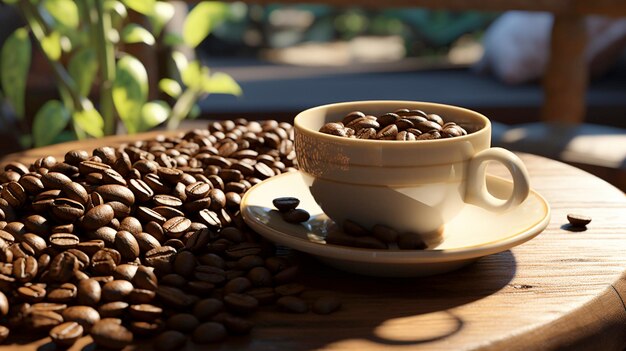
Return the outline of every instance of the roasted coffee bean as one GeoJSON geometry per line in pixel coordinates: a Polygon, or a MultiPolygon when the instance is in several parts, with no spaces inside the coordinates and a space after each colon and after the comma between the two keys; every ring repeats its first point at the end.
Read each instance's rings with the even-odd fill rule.
{"type": "Polygon", "coordinates": [[[68,233],[55,233],[50,236],[49,239],[50,244],[54,247],[61,250],[65,250],[76,247],[81,240],[76,235],[68,233]]]}
{"type": "Polygon", "coordinates": [[[115,214],[113,209],[110,205],[106,204],[102,204],[94,207],[88,211],[85,215],[83,219],[82,224],[87,230],[94,230],[106,225],[113,219],[115,214]]]}
{"type": "Polygon", "coordinates": [[[117,231],[114,242],[116,248],[119,252],[124,260],[132,261],[139,256],[140,252],[140,248],[138,243],[134,236],[130,232],[124,231],[117,231]]]}
{"type": "Polygon", "coordinates": [[[179,313],[173,315],[169,317],[166,323],[168,328],[184,333],[189,333],[196,329],[196,328],[200,323],[197,317],[192,314],[186,313],[179,313]]]}
{"type": "Polygon", "coordinates": [[[161,284],[180,288],[184,287],[187,283],[187,280],[182,276],[177,274],[171,273],[173,274],[167,274],[162,276],[159,280],[159,284],[161,284]]]}
{"type": "Polygon", "coordinates": [[[314,313],[320,314],[324,314],[322,315],[333,313],[341,308],[341,301],[337,297],[333,296],[323,296],[318,298],[317,298],[313,304],[312,309],[314,313]]]}
{"type": "Polygon", "coordinates": [[[124,316],[129,306],[128,302],[120,301],[116,301],[103,304],[98,308],[98,312],[101,318],[116,318],[124,316]]]}
{"type": "Polygon", "coordinates": [[[123,231],[127,231],[131,233],[136,236],[137,235],[142,232],[143,228],[141,223],[137,218],[133,217],[126,217],[120,222],[120,226],[117,230],[123,231]]]}
{"type": "Polygon", "coordinates": [[[87,306],[82,306],[71,306],[62,311],[61,313],[65,322],[75,322],[81,325],[86,332],[89,332],[94,324],[100,320],[100,314],[94,308],[87,306]]]}
{"type": "Polygon", "coordinates": [[[231,293],[242,293],[252,287],[252,283],[248,278],[242,277],[236,277],[226,283],[223,289],[223,294],[227,295],[231,293]]]}
{"type": "Polygon", "coordinates": [[[282,296],[289,296],[300,295],[305,289],[306,288],[302,285],[297,283],[290,283],[281,285],[275,287],[275,292],[282,296]]]}
{"type": "Polygon", "coordinates": [[[297,208],[300,202],[300,200],[294,197],[280,197],[279,198],[275,198],[272,202],[275,207],[281,212],[286,212],[293,209],[297,208]]]}
{"type": "Polygon", "coordinates": [[[73,182],[69,177],[62,173],[56,172],[49,172],[42,176],[41,180],[45,188],[50,189],[56,189],[60,190],[64,187],[73,182]]]}
{"type": "Polygon", "coordinates": [[[343,231],[347,234],[352,236],[361,237],[370,235],[370,234],[367,230],[357,223],[353,221],[349,220],[345,220],[342,227],[343,231]]]}
{"type": "Polygon", "coordinates": [[[41,182],[41,177],[36,174],[26,174],[20,178],[18,182],[24,189],[28,194],[32,195],[36,195],[43,191],[45,188],[42,181],[41,182]]]}
{"type": "Polygon", "coordinates": [[[139,268],[139,266],[132,264],[121,264],[117,266],[116,267],[113,273],[113,275],[114,279],[132,281],[136,273],[139,268]]]}
{"type": "Polygon", "coordinates": [[[177,308],[186,308],[192,305],[196,300],[190,296],[180,289],[174,287],[164,286],[157,286],[156,293],[159,299],[168,305],[177,308]]]}
{"type": "Polygon", "coordinates": [[[178,331],[174,330],[169,330],[159,335],[153,342],[153,348],[157,351],[176,351],[184,349],[185,345],[187,341],[187,337],[182,333],[178,331]]]}
{"type": "Polygon", "coordinates": [[[80,184],[75,182],[71,182],[71,183],[64,185],[61,190],[65,197],[78,202],[84,205],[89,201],[89,196],[87,191],[84,186],[80,184]]]}
{"type": "Polygon", "coordinates": [[[236,313],[245,314],[249,314],[253,312],[257,309],[258,305],[258,300],[251,296],[243,294],[235,293],[231,293],[224,296],[224,303],[227,308],[232,311],[236,313]]]}
{"type": "Polygon", "coordinates": [[[164,230],[166,235],[170,237],[177,238],[181,237],[189,228],[192,222],[188,219],[184,217],[173,217],[165,222],[163,225],[164,230]]]}
{"type": "Polygon", "coordinates": [[[294,313],[304,313],[308,312],[308,306],[304,300],[300,298],[293,296],[284,296],[275,301],[278,308],[284,311],[294,313]]]}
{"type": "Polygon", "coordinates": [[[263,267],[254,267],[248,272],[247,277],[252,283],[253,285],[258,287],[269,286],[272,284],[272,274],[267,268],[263,267]]]}
{"type": "Polygon", "coordinates": [[[129,302],[133,304],[147,304],[152,303],[152,302],[156,296],[156,294],[153,290],[140,289],[134,288],[131,292],[128,297],[129,302]]]}
{"type": "Polygon", "coordinates": [[[372,229],[371,234],[376,238],[386,243],[391,243],[396,242],[399,235],[397,231],[389,227],[381,225],[375,225],[372,229]]]}
{"type": "Polygon", "coordinates": [[[402,233],[398,238],[398,246],[400,249],[411,250],[423,250],[427,248],[427,246],[419,234],[411,233],[402,233]]]}
{"type": "Polygon", "coordinates": [[[136,272],[131,281],[136,288],[150,290],[156,290],[157,286],[157,278],[152,269],[148,267],[144,266],[139,266],[136,272]]]}
{"type": "Polygon", "coordinates": [[[70,283],[65,283],[57,288],[50,291],[47,295],[47,300],[51,302],[60,303],[68,303],[73,301],[77,296],[77,288],[74,284],[70,283]]]}
{"type": "Polygon", "coordinates": [[[224,304],[222,301],[215,298],[206,298],[208,299],[198,300],[193,307],[193,312],[192,310],[193,315],[201,321],[205,321],[207,320],[219,312],[223,310],[224,304]]]}
{"type": "Polygon", "coordinates": [[[129,179],[129,188],[133,193],[138,201],[144,203],[142,202],[147,202],[151,200],[154,195],[154,191],[141,179],[129,179]]]}
{"type": "Polygon", "coordinates": [[[591,222],[592,218],[588,216],[577,214],[569,213],[571,214],[567,214],[567,218],[572,227],[583,228],[585,227],[591,222]]]}
{"type": "Polygon", "coordinates": [[[77,303],[82,305],[91,306],[95,306],[100,302],[101,298],[101,286],[96,280],[92,279],[86,279],[79,282],[77,288],[77,303]]]}
{"type": "Polygon", "coordinates": [[[36,276],[38,272],[38,263],[36,258],[29,256],[17,258],[13,263],[13,275],[17,281],[23,283],[32,281],[36,276]]]}
{"type": "Polygon", "coordinates": [[[194,331],[192,335],[192,339],[195,343],[202,344],[213,343],[218,342],[226,338],[227,334],[226,328],[222,324],[215,322],[206,322],[199,325],[194,331]]]}
{"type": "Polygon", "coordinates": [[[76,201],[65,198],[58,198],[53,200],[51,208],[52,213],[55,218],[60,221],[65,222],[73,222],[83,215],[85,211],[84,206],[80,203],[76,201]]]}
{"type": "Polygon", "coordinates": [[[74,275],[75,271],[78,271],[79,265],[77,257],[70,253],[62,252],[54,257],[50,264],[50,267],[48,273],[48,277],[53,280],[59,282],[66,282],[70,280],[74,275]]]}
{"type": "Polygon", "coordinates": [[[95,323],[91,329],[90,334],[97,345],[109,349],[121,349],[131,344],[133,340],[133,334],[121,324],[121,320],[109,318],[105,318],[95,323]]]}
{"type": "Polygon", "coordinates": [[[161,245],[157,239],[153,236],[147,233],[139,233],[134,235],[137,242],[139,246],[140,251],[144,253],[156,248],[160,247],[161,245]]]}
{"type": "Polygon", "coordinates": [[[296,224],[305,222],[309,220],[310,216],[310,215],[306,210],[302,209],[292,209],[282,213],[282,218],[287,222],[296,224]]]}
{"type": "Polygon", "coordinates": [[[4,293],[0,291],[0,317],[2,317],[6,316],[9,312],[10,304],[9,306],[9,301],[4,293]]]}
{"type": "Polygon", "coordinates": [[[134,287],[129,281],[123,280],[113,280],[113,281],[106,283],[102,288],[101,296],[103,301],[111,302],[114,301],[122,301],[130,294],[134,287]]]}
{"type": "Polygon", "coordinates": [[[83,334],[84,329],[81,325],[75,322],[64,322],[51,329],[49,335],[53,342],[58,346],[64,348],[68,347],[74,344],[83,334]]]}
{"type": "Polygon", "coordinates": [[[157,212],[152,209],[147,207],[139,206],[136,211],[136,214],[138,218],[139,219],[146,222],[150,222],[152,221],[161,224],[165,223],[167,219],[163,216],[157,212]]]}
{"type": "Polygon", "coordinates": [[[34,310],[27,316],[27,323],[28,327],[34,329],[35,331],[46,330],[46,331],[64,322],[63,317],[59,313],[51,311],[44,311],[34,310]]]}
{"type": "Polygon", "coordinates": [[[284,269],[274,275],[273,279],[275,284],[282,284],[290,282],[295,278],[299,270],[298,266],[292,266],[284,269]]]}
{"type": "Polygon", "coordinates": [[[26,200],[27,200],[28,196],[26,192],[22,186],[17,182],[13,181],[5,184],[0,192],[1,197],[8,202],[8,204],[15,208],[18,208],[25,204],[26,200]]]}
{"type": "Polygon", "coordinates": [[[109,184],[100,186],[95,189],[102,197],[105,201],[110,202],[120,202],[128,206],[132,205],[135,201],[135,197],[132,191],[126,187],[121,185],[113,184],[109,184]]]}

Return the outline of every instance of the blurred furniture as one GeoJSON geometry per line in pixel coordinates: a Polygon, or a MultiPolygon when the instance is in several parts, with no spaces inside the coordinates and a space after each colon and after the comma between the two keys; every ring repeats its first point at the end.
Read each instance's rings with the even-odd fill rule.
{"type": "MultiPolygon", "coordinates": [[[[527,350],[550,349],[585,350],[622,350],[626,345],[626,311],[622,302],[626,296],[626,277],[623,273],[626,266],[626,219],[623,215],[626,205],[624,194],[600,179],[573,167],[538,156],[519,154],[529,171],[533,188],[545,197],[551,207],[551,221],[545,231],[530,241],[507,251],[486,257],[463,269],[440,276],[410,279],[376,279],[343,273],[303,257],[300,281],[307,286],[306,299],[313,299],[316,294],[331,291],[343,301],[342,310],[324,317],[313,313],[293,314],[278,311],[274,308],[262,308],[251,317],[257,323],[249,337],[231,337],[217,347],[221,350],[366,350],[527,350]],[[581,213],[593,218],[586,231],[572,232],[567,230],[566,213],[581,213]]],[[[87,149],[154,137],[158,131],[134,136],[121,136],[55,145],[8,156],[4,160],[32,161],[44,155],[52,155],[60,159],[71,149],[87,149]]],[[[19,339],[10,338],[6,349],[21,350],[47,349],[51,345],[48,337],[34,341],[32,336],[24,335],[19,339]]],[[[70,350],[93,349],[90,337],[83,337],[70,350]]],[[[187,350],[202,350],[207,348],[188,341],[187,350]]],[[[146,349],[152,339],[138,342],[137,349],[146,349]]],[[[507,175],[506,169],[490,168],[496,175],[507,175]]]]}

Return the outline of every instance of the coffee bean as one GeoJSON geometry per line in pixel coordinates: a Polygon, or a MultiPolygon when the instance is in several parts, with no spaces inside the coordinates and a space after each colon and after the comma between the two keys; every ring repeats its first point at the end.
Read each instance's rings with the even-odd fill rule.
{"type": "Polygon", "coordinates": [[[237,293],[231,293],[224,296],[224,302],[227,308],[232,311],[236,313],[245,314],[249,314],[253,312],[257,309],[258,305],[258,300],[251,296],[243,294],[237,293]]]}
{"type": "Polygon", "coordinates": [[[5,294],[4,293],[0,291],[0,317],[6,316],[9,312],[9,308],[10,308],[9,302],[5,294]]]}
{"type": "Polygon", "coordinates": [[[43,330],[47,331],[56,326],[63,323],[63,317],[59,313],[51,311],[44,311],[34,310],[27,316],[27,326],[37,331],[43,330]]]}
{"type": "Polygon", "coordinates": [[[131,317],[136,320],[147,321],[151,321],[156,319],[160,317],[163,311],[162,308],[149,304],[140,304],[136,305],[130,305],[130,311],[131,317]]]}
{"type": "Polygon", "coordinates": [[[24,283],[28,282],[34,279],[38,272],[38,262],[34,257],[28,256],[26,257],[21,257],[17,259],[13,262],[13,275],[17,281],[24,283]]]}
{"type": "Polygon", "coordinates": [[[84,206],[80,203],[76,201],[65,198],[58,198],[53,200],[51,208],[53,216],[58,220],[64,222],[73,222],[83,215],[85,210],[84,206]]]}
{"type": "Polygon", "coordinates": [[[135,203],[135,197],[132,191],[126,187],[121,185],[113,184],[109,184],[100,186],[95,189],[102,197],[105,201],[112,202],[117,201],[129,206],[135,203]]]}
{"type": "Polygon", "coordinates": [[[236,277],[225,284],[223,291],[224,294],[227,295],[231,293],[242,293],[252,287],[252,283],[248,278],[242,277],[236,277]]]}
{"type": "Polygon", "coordinates": [[[41,180],[45,188],[52,189],[56,189],[60,190],[68,184],[72,183],[72,181],[69,177],[62,173],[56,172],[49,172],[42,176],[41,180]]]}
{"type": "Polygon", "coordinates": [[[126,217],[120,222],[120,226],[117,230],[123,231],[127,231],[131,233],[136,236],[137,235],[142,232],[143,228],[141,223],[137,218],[133,217],[126,217]]]}
{"type": "Polygon", "coordinates": [[[67,308],[61,313],[65,322],[75,322],[81,325],[86,332],[89,332],[92,328],[92,326],[100,320],[100,314],[93,308],[89,306],[82,306],[71,306],[67,308]]]}
{"type": "Polygon", "coordinates": [[[64,348],[68,347],[74,344],[83,334],[83,327],[79,324],[75,322],[64,322],[51,329],[49,335],[54,343],[58,346],[64,348]]]}
{"type": "Polygon", "coordinates": [[[345,220],[342,227],[343,230],[346,234],[358,237],[367,236],[371,234],[367,231],[367,230],[357,223],[353,221],[349,220],[345,220]]]}
{"type": "Polygon", "coordinates": [[[148,267],[144,266],[139,266],[136,272],[131,281],[136,288],[150,290],[156,290],[157,286],[157,278],[152,269],[148,267]]]}
{"type": "Polygon", "coordinates": [[[47,295],[47,300],[52,302],[59,303],[69,303],[73,301],[77,296],[77,288],[74,284],[70,283],[64,283],[59,287],[50,291],[47,295]]]}
{"type": "Polygon", "coordinates": [[[74,182],[66,184],[61,189],[65,197],[78,202],[84,205],[88,203],[89,197],[87,190],[81,184],[74,182]]]}
{"type": "Polygon", "coordinates": [[[398,238],[398,246],[400,249],[411,250],[423,250],[427,248],[427,246],[422,239],[420,235],[413,233],[402,233],[398,238]]]}
{"type": "Polygon", "coordinates": [[[272,202],[275,207],[281,212],[286,212],[293,209],[297,208],[300,202],[300,200],[294,197],[278,197],[280,198],[275,198],[272,202]]]}
{"type": "Polygon", "coordinates": [[[121,349],[131,344],[133,340],[133,334],[121,324],[121,320],[108,318],[105,318],[95,323],[90,332],[90,334],[97,345],[109,349],[121,349]]]}
{"type": "Polygon", "coordinates": [[[302,209],[292,209],[282,213],[282,218],[287,222],[296,224],[305,222],[309,220],[310,216],[310,215],[306,210],[302,209]]]}
{"type": "Polygon", "coordinates": [[[157,337],[154,341],[153,346],[156,351],[176,351],[180,350],[184,348],[187,341],[187,337],[182,333],[178,331],[174,330],[168,330],[157,337]]]}
{"type": "Polygon", "coordinates": [[[140,289],[134,288],[131,292],[128,297],[128,301],[133,304],[147,304],[152,303],[152,302],[156,296],[156,293],[152,290],[140,289]]]}
{"type": "Polygon", "coordinates": [[[8,202],[8,204],[15,208],[21,207],[26,201],[28,197],[27,193],[21,185],[17,182],[13,181],[6,184],[4,186],[0,192],[1,197],[8,202]]]}
{"type": "Polygon", "coordinates": [[[573,227],[582,228],[583,228],[591,222],[592,218],[584,215],[571,213],[566,215],[569,222],[573,227]]]}
{"type": "Polygon", "coordinates": [[[82,305],[91,306],[95,306],[100,302],[101,298],[101,286],[96,280],[92,279],[86,279],[79,282],[77,288],[77,302],[82,305]]]}
{"type": "Polygon", "coordinates": [[[173,217],[167,221],[163,225],[164,233],[170,237],[179,238],[190,228],[192,221],[184,217],[173,217]]]}
{"type": "Polygon", "coordinates": [[[129,179],[129,188],[133,193],[138,201],[143,203],[144,202],[148,202],[154,196],[154,192],[143,180],[139,179],[129,179]]]}
{"type": "Polygon", "coordinates": [[[101,318],[115,318],[124,316],[129,306],[128,302],[120,301],[116,301],[103,304],[98,308],[98,312],[101,318]]]}
{"type": "Polygon", "coordinates": [[[304,300],[300,298],[293,296],[283,296],[277,300],[276,304],[278,308],[284,311],[294,313],[304,313],[308,312],[308,306],[304,300]]]}
{"type": "Polygon", "coordinates": [[[168,328],[184,333],[189,333],[196,329],[196,328],[200,323],[197,317],[192,314],[186,313],[180,313],[172,315],[167,321],[166,325],[167,323],[168,328]]]}
{"type": "Polygon", "coordinates": [[[130,294],[133,289],[133,285],[129,282],[125,280],[113,280],[113,281],[106,283],[102,288],[101,296],[103,301],[111,302],[114,301],[122,301],[130,294]]]}
{"type": "Polygon", "coordinates": [[[152,209],[147,207],[139,206],[137,209],[136,214],[138,218],[139,219],[148,222],[152,221],[161,224],[165,223],[167,219],[157,212],[152,209]]]}
{"type": "Polygon", "coordinates": [[[305,289],[306,288],[302,285],[297,283],[290,283],[286,284],[280,285],[274,288],[275,292],[283,296],[291,296],[300,295],[305,289]]]}
{"type": "Polygon", "coordinates": [[[140,248],[138,243],[134,236],[130,232],[124,231],[118,231],[115,237],[114,243],[116,248],[120,253],[124,260],[131,261],[138,257],[140,253],[140,248]]]}
{"type": "Polygon", "coordinates": [[[103,204],[94,207],[87,212],[84,217],[82,223],[85,228],[89,230],[94,230],[101,227],[106,225],[113,219],[115,214],[112,207],[107,204],[103,204]]]}
{"type": "Polygon", "coordinates": [[[78,260],[75,256],[71,254],[66,252],[62,252],[54,257],[50,264],[50,268],[48,272],[49,278],[55,281],[60,282],[67,282],[74,274],[78,269],[79,265],[78,260]]]}
{"type": "Polygon", "coordinates": [[[199,325],[194,331],[192,335],[192,340],[196,343],[200,344],[204,344],[218,342],[222,340],[227,336],[227,332],[225,327],[221,324],[216,322],[206,322],[199,325]]]}
{"type": "Polygon", "coordinates": [[[333,313],[341,308],[341,301],[337,297],[333,296],[323,296],[316,299],[312,307],[313,312],[320,314],[324,314],[322,315],[333,313]]]}
{"type": "Polygon", "coordinates": [[[144,257],[147,265],[152,267],[163,272],[167,272],[171,271],[172,267],[171,261],[172,261],[177,250],[172,247],[168,246],[160,246],[162,247],[155,248],[145,253],[144,257]]]}
{"type": "Polygon", "coordinates": [[[180,289],[174,287],[164,286],[157,286],[156,293],[160,300],[169,305],[178,308],[186,308],[190,306],[194,303],[194,299],[190,296],[180,289]]]}
{"type": "Polygon", "coordinates": [[[113,273],[113,275],[114,279],[119,280],[123,280],[132,281],[135,275],[139,268],[140,267],[134,264],[119,264],[121,265],[117,265],[113,273]]]}
{"type": "Polygon", "coordinates": [[[49,241],[52,246],[60,250],[64,250],[76,247],[81,240],[76,235],[68,233],[55,233],[50,236],[49,241]]]}

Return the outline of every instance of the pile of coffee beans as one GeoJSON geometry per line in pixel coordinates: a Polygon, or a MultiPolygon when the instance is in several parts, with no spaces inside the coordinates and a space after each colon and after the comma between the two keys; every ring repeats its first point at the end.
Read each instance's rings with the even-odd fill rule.
{"type": "Polygon", "coordinates": [[[283,219],[287,222],[296,224],[305,222],[309,220],[310,214],[306,210],[297,208],[300,202],[300,200],[294,197],[281,197],[273,199],[273,204],[281,214],[283,219]]]}
{"type": "Polygon", "coordinates": [[[401,233],[392,228],[382,225],[376,225],[370,230],[365,229],[364,227],[351,220],[345,220],[342,227],[343,231],[330,231],[324,240],[330,244],[382,250],[387,249],[416,250],[426,250],[428,246],[424,241],[421,235],[409,232],[401,233]]]}
{"type": "MultiPolygon", "coordinates": [[[[247,334],[254,325],[246,318],[261,306],[277,303],[281,309],[301,311],[292,300],[304,289],[291,285],[299,269],[290,256],[277,255],[277,249],[248,228],[240,216],[241,195],[252,186],[269,177],[296,169],[292,125],[275,121],[253,122],[238,120],[211,123],[207,130],[194,130],[175,137],[158,137],[115,147],[99,147],[91,152],[76,150],[68,152],[62,160],[44,156],[30,165],[9,162],[0,174],[0,340],[6,339],[10,331],[28,331],[32,334],[47,333],[58,346],[67,347],[83,335],[90,334],[96,344],[106,348],[119,349],[142,337],[155,337],[156,350],[177,350],[184,346],[188,338],[199,344],[221,341],[229,335],[247,334]]],[[[337,303],[333,299],[313,302],[320,312],[337,310],[337,303]]]]}
{"type": "Polygon", "coordinates": [[[468,134],[466,130],[454,122],[445,122],[442,117],[436,114],[428,114],[421,110],[403,108],[377,116],[368,115],[360,111],[349,112],[340,122],[330,122],[321,127],[319,131],[327,134],[344,137],[362,139],[391,140],[409,141],[420,140],[427,140],[456,137],[468,134]]]}

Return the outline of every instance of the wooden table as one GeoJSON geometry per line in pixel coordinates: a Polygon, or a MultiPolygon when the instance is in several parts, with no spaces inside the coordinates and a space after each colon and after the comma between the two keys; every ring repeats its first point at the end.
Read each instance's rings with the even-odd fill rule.
{"type": "MultiPolygon", "coordinates": [[[[486,257],[461,270],[440,276],[411,279],[380,279],[349,275],[324,266],[309,258],[305,258],[301,280],[310,290],[304,295],[309,298],[323,291],[334,291],[343,301],[343,309],[327,317],[310,313],[299,315],[282,313],[270,308],[259,312],[252,317],[258,323],[250,336],[234,338],[210,348],[218,350],[407,350],[458,350],[473,349],[496,350],[575,349],[622,350],[626,344],[626,311],[623,300],[626,296],[626,278],[623,274],[626,267],[626,198],[622,192],[594,176],[562,163],[527,154],[520,154],[531,175],[531,185],[548,200],[552,208],[552,219],[546,230],[536,238],[509,251],[486,257]],[[576,232],[565,230],[566,216],[570,212],[584,213],[594,218],[586,231],[576,232]]],[[[68,150],[114,144],[130,139],[123,136],[81,143],[77,142],[33,150],[6,158],[30,161],[36,157],[49,154],[60,157],[68,150]]],[[[41,346],[52,347],[47,338],[35,342],[23,341],[9,348],[15,350],[29,350],[41,346]]],[[[83,338],[72,349],[81,350],[91,339],[83,338]]],[[[205,349],[199,346],[191,349],[205,349]]]]}

